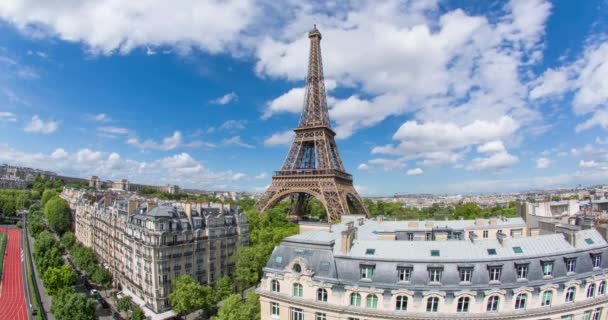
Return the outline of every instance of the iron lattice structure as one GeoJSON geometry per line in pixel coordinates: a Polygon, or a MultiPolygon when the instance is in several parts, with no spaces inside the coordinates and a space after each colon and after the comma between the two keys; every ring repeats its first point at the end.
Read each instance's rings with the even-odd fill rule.
{"type": "Polygon", "coordinates": [[[335,133],[331,128],[326,98],[320,44],[321,34],[315,27],[309,33],[310,49],[307,81],[302,115],[298,127],[294,129],[295,137],[281,170],[274,173],[271,185],[257,203],[257,208],[263,211],[274,206],[289,196],[292,202],[291,215],[300,215],[311,197],[318,198],[326,210],[328,222],[339,221],[342,214],[364,214],[369,216],[367,209],[354,187],[352,176],[346,172],[335,142],[335,133]]]}

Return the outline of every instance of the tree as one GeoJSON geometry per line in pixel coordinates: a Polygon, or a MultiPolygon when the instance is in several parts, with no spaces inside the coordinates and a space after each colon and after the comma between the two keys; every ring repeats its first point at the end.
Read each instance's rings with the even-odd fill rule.
{"type": "Polygon", "coordinates": [[[223,276],[223,277],[219,279],[215,285],[214,300],[216,303],[223,300],[229,296],[234,293],[234,288],[231,279],[227,276],[223,276]]]}
{"type": "Polygon", "coordinates": [[[45,230],[45,226],[41,216],[34,214],[30,214],[29,218],[28,219],[28,227],[30,231],[30,235],[34,236],[39,234],[43,231],[45,230]]]}
{"type": "Polygon", "coordinates": [[[45,189],[43,193],[40,201],[42,206],[44,207],[47,202],[51,199],[57,196],[58,196],[58,192],[52,189],[45,189]]]}
{"type": "Polygon", "coordinates": [[[131,306],[131,299],[129,296],[125,296],[125,297],[120,298],[117,303],[117,310],[120,311],[126,311],[130,310],[131,306]]]}
{"type": "Polygon", "coordinates": [[[180,314],[187,314],[199,309],[208,310],[213,302],[213,290],[208,286],[204,286],[198,283],[189,275],[183,275],[174,280],[174,289],[170,294],[169,298],[174,311],[180,314]]]}
{"type": "Polygon", "coordinates": [[[72,288],[64,288],[58,292],[56,296],[52,300],[51,311],[57,320],[95,320],[95,302],[92,300],[81,294],[75,293],[72,288]]]}
{"type": "Polygon", "coordinates": [[[72,286],[76,284],[78,278],[75,272],[68,265],[64,264],[61,268],[51,267],[47,269],[43,276],[44,287],[46,288],[48,294],[52,296],[58,293],[58,291],[64,288],[72,286]]]}
{"type": "Polygon", "coordinates": [[[219,310],[217,316],[213,317],[212,320],[243,320],[260,319],[259,296],[251,291],[245,300],[241,299],[240,295],[236,294],[231,295],[223,301],[222,307],[219,310]]]}
{"type": "Polygon", "coordinates": [[[131,319],[132,320],[144,320],[145,318],[145,316],[143,312],[140,307],[135,307],[132,312],[131,319]]]}
{"type": "Polygon", "coordinates": [[[95,283],[104,288],[108,288],[111,285],[112,281],[112,274],[106,269],[97,265],[96,264],[91,275],[91,280],[95,283]]]}
{"type": "Polygon", "coordinates": [[[76,240],[74,233],[70,231],[68,231],[62,236],[61,241],[62,246],[67,250],[70,250],[73,246],[75,244],[76,240]]]}
{"type": "Polygon", "coordinates": [[[70,217],[71,211],[67,201],[56,196],[48,201],[45,206],[44,214],[48,222],[50,228],[58,234],[61,235],[65,232],[69,230],[70,226],[70,217]]]}
{"type": "Polygon", "coordinates": [[[34,244],[33,253],[38,271],[40,274],[44,274],[49,267],[58,267],[62,266],[64,262],[62,257],[63,251],[59,243],[49,232],[45,230],[36,236],[34,244]]]}
{"type": "Polygon", "coordinates": [[[90,274],[94,273],[94,269],[96,266],[96,261],[97,263],[95,252],[90,248],[84,247],[81,243],[75,244],[70,252],[71,257],[78,268],[85,271],[90,274]]]}

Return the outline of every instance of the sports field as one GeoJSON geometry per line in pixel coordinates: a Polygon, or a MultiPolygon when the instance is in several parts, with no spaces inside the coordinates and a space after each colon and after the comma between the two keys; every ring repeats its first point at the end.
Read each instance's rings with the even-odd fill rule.
{"type": "Polygon", "coordinates": [[[3,229],[2,232],[8,232],[8,242],[6,248],[2,273],[2,280],[0,290],[0,319],[23,320],[27,320],[27,312],[24,298],[20,241],[21,229],[3,229]]]}

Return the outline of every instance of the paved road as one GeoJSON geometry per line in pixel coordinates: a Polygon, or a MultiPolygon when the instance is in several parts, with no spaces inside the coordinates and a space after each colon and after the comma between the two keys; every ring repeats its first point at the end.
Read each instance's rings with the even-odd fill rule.
{"type": "Polygon", "coordinates": [[[23,288],[23,279],[20,242],[21,229],[4,229],[8,234],[8,239],[4,263],[0,297],[0,319],[23,320],[28,320],[23,288]]]}

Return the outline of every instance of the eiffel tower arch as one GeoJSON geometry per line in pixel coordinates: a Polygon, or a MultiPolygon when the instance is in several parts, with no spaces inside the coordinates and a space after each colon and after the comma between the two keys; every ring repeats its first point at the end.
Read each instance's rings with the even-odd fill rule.
{"type": "Polygon", "coordinates": [[[309,32],[310,46],[308,73],[303,110],[298,127],[294,129],[295,137],[282,168],[273,175],[271,185],[257,203],[257,208],[264,211],[274,206],[279,202],[289,197],[293,203],[290,214],[299,215],[306,204],[313,197],[319,200],[326,210],[328,221],[339,221],[342,214],[364,214],[369,216],[368,210],[353,185],[353,177],[347,173],[340,157],[335,139],[335,133],[331,128],[326,98],[320,45],[321,35],[316,26],[309,32]]]}

